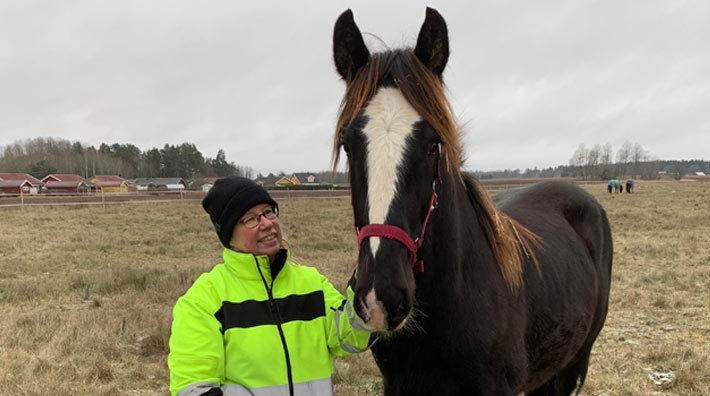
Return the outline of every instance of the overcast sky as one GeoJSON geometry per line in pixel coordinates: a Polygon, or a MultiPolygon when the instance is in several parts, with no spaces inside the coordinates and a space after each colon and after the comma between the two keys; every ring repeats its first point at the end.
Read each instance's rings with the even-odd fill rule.
{"type": "Polygon", "coordinates": [[[578,146],[611,143],[615,153],[625,140],[638,143],[658,159],[710,159],[710,1],[653,0],[649,1],[389,1],[176,1],[24,1],[0,0],[0,146],[26,138],[55,137],[97,146],[101,143],[133,143],[144,151],[167,144],[194,143],[205,156],[214,157],[221,147],[229,160],[263,173],[328,170],[332,137],[338,104],[345,89],[332,63],[332,27],[339,13],[350,7],[373,52],[388,47],[414,45],[427,5],[437,8],[448,22],[451,54],[444,76],[455,112],[465,129],[466,169],[484,170],[544,167],[566,164],[578,146]]]}

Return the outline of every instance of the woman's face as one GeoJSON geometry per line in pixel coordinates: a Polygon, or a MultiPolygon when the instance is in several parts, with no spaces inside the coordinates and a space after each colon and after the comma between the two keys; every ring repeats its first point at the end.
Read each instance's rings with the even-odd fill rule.
{"type": "Polygon", "coordinates": [[[265,203],[256,205],[247,211],[237,223],[233,231],[230,243],[232,249],[237,251],[259,255],[267,255],[272,259],[281,248],[282,242],[282,236],[280,227],[278,217],[271,220],[262,214],[272,210],[271,205],[265,203]],[[244,220],[256,217],[258,223],[254,228],[249,228],[244,224],[244,220]]]}

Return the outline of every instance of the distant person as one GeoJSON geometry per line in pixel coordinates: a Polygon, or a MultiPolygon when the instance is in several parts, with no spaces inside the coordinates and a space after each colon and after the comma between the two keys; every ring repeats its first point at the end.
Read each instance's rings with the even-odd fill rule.
{"type": "Polygon", "coordinates": [[[633,179],[630,178],[626,180],[626,189],[627,193],[633,193],[634,183],[633,179]]]}
{"type": "MultiPolygon", "coordinates": [[[[247,178],[229,177],[217,180],[202,202],[224,247],[223,262],[201,275],[175,305],[169,347],[170,391],[172,395],[332,395],[333,358],[367,350],[370,334],[348,301],[314,268],[297,264],[283,247],[278,205],[264,188],[247,178]]],[[[348,286],[347,294],[352,297],[352,290],[348,286]]]]}

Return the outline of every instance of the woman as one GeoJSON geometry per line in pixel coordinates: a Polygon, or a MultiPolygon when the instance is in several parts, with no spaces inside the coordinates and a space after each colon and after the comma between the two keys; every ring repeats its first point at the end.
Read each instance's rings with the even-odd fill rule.
{"type": "MultiPolygon", "coordinates": [[[[174,309],[168,364],[170,371],[170,390],[173,395],[332,395],[332,357],[367,350],[369,335],[350,305],[325,277],[315,269],[295,263],[282,245],[282,236],[278,218],[278,206],[266,190],[248,178],[229,177],[217,180],[202,202],[224,247],[223,262],[199,277],[191,287],[177,302],[174,309]]],[[[348,296],[352,296],[352,290],[348,287],[348,296]]]]}

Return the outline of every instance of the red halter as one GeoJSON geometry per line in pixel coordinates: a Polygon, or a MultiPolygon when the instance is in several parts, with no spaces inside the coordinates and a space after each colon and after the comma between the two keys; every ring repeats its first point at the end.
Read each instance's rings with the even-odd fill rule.
{"type": "Polygon", "coordinates": [[[389,224],[368,224],[360,229],[356,228],[358,248],[365,239],[373,236],[395,240],[405,246],[410,253],[412,258],[412,265],[414,273],[420,273],[424,272],[424,263],[422,259],[418,258],[418,250],[422,245],[431,214],[438,204],[437,186],[441,183],[440,165],[441,151],[441,144],[438,144],[437,163],[437,169],[436,176],[432,183],[432,193],[429,208],[424,220],[420,234],[416,239],[412,239],[408,233],[400,227],[389,224]]]}

